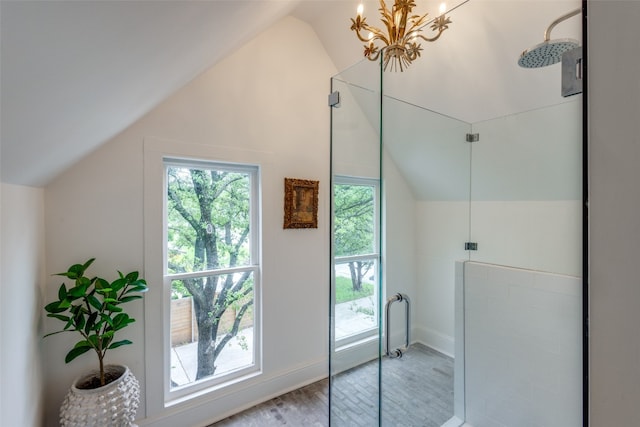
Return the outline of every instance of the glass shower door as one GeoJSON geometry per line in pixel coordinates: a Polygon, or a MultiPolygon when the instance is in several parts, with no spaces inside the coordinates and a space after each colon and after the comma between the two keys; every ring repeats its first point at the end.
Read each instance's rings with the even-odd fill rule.
{"type": "Polygon", "coordinates": [[[381,75],[377,63],[363,62],[331,79],[332,92],[339,92],[339,104],[331,108],[331,172],[332,264],[330,330],[330,418],[332,426],[415,425],[440,427],[454,417],[454,407],[463,405],[454,401],[454,370],[463,368],[454,364],[455,341],[455,261],[469,258],[464,244],[469,240],[470,144],[465,140],[472,127],[467,123],[399,100],[380,92],[381,75]]]}
{"type": "Polygon", "coordinates": [[[381,362],[381,426],[411,425],[440,427],[454,417],[454,380],[462,367],[454,364],[456,322],[455,315],[455,262],[469,258],[465,246],[469,236],[470,158],[471,144],[465,141],[472,128],[468,123],[430,111],[385,95],[383,99],[382,178],[383,196],[382,237],[383,273],[382,290],[388,314],[383,320],[384,344],[389,343],[381,362]]]}
{"type": "Polygon", "coordinates": [[[380,248],[379,243],[380,201],[380,80],[378,64],[366,60],[332,78],[331,115],[331,246],[330,354],[329,399],[330,425],[335,426],[368,426],[379,425],[380,290],[380,248]]]}

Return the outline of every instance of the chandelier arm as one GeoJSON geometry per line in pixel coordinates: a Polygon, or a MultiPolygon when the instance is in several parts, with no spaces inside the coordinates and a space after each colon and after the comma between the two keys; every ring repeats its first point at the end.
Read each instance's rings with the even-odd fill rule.
{"type": "Polygon", "coordinates": [[[439,39],[439,38],[444,31],[444,29],[440,29],[437,34],[433,37],[427,37],[421,34],[419,34],[415,37],[423,38],[422,39],[428,42],[433,42],[439,39]]]}
{"type": "Polygon", "coordinates": [[[384,35],[383,31],[375,27],[370,26],[363,21],[358,28],[355,24],[352,26],[352,30],[356,33],[357,38],[361,41],[366,43],[374,40],[378,40],[382,41],[385,45],[389,45],[390,43],[388,39],[384,35]],[[362,30],[371,32],[374,36],[370,38],[361,36],[361,32],[362,30]]]}
{"type": "MultiPolygon", "coordinates": [[[[357,37],[361,42],[365,42],[365,43],[369,41],[369,39],[361,36],[360,31],[361,30],[354,30],[356,33],[357,37]]],[[[366,28],[365,29],[366,31],[366,28]]]]}
{"type": "Polygon", "coordinates": [[[406,33],[405,38],[405,40],[411,40],[416,38],[420,35],[422,31],[421,28],[415,28],[415,30],[412,26],[412,29],[406,33]]]}
{"type": "Polygon", "coordinates": [[[414,39],[418,37],[421,33],[423,29],[424,24],[423,26],[422,18],[426,17],[426,15],[422,17],[420,21],[416,22],[413,23],[410,28],[405,34],[403,38],[405,41],[414,39]]]}
{"type": "Polygon", "coordinates": [[[378,51],[374,54],[376,55],[371,55],[365,56],[371,61],[375,61],[379,58],[380,54],[381,51],[378,51]]]}

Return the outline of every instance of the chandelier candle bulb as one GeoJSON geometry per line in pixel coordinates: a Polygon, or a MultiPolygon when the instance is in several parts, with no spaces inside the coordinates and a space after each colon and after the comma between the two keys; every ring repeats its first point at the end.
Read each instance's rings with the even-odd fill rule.
{"type": "Polygon", "coordinates": [[[402,71],[418,58],[422,49],[419,39],[429,42],[435,42],[452,21],[445,16],[446,6],[445,2],[440,5],[440,15],[434,19],[430,27],[435,34],[432,38],[422,34],[423,28],[428,21],[427,14],[421,16],[412,14],[412,10],[415,6],[415,0],[395,0],[390,11],[383,0],[380,0],[380,6],[381,20],[386,27],[386,31],[369,25],[363,15],[363,4],[358,5],[356,18],[351,19],[352,24],[351,30],[355,32],[359,40],[365,43],[364,48],[364,56],[373,62],[379,58],[381,51],[385,50],[383,62],[384,71],[391,63],[391,70],[398,70],[402,71]],[[381,42],[384,46],[380,49],[375,42],[381,42]],[[368,32],[368,39],[363,36],[362,31],[368,32]]]}

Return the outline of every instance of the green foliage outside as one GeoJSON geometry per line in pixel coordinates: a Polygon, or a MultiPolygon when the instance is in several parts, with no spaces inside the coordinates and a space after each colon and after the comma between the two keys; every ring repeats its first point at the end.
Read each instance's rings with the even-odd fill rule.
{"type": "Polygon", "coordinates": [[[336,257],[372,253],[375,249],[374,238],[375,220],[374,201],[374,187],[366,185],[352,185],[340,184],[334,186],[334,213],[335,225],[334,236],[336,257]]]}
{"type": "MultiPolygon", "coordinates": [[[[336,184],[334,188],[334,250],[337,257],[374,254],[376,248],[375,241],[376,216],[375,211],[375,189],[374,185],[350,184],[336,184]]],[[[352,289],[355,294],[363,293],[364,279],[373,266],[373,261],[359,260],[347,263],[350,272],[352,289]]]]}
{"type": "Polygon", "coordinates": [[[249,244],[248,238],[250,221],[250,186],[247,174],[215,170],[173,167],[168,170],[168,245],[169,271],[179,273],[249,264],[249,244]]]}
{"type": "Polygon", "coordinates": [[[373,296],[374,294],[374,285],[370,283],[363,283],[360,291],[354,291],[351,279],[346,277],[336,277],[336,304],[347,302],[366,297],[373,296]]]}

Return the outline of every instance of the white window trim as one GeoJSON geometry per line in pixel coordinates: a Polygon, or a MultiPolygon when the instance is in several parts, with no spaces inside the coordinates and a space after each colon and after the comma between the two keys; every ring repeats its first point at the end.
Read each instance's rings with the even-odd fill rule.
{"type": "MultiPolygon", "coordinates": [[[[232,382],[226,388],[215,387],[193,394],[193,398],[177,399],[168,403],[164,384],[168,384],[168,371],[165,373],[165,366],[169,366],[169,337],[163,332],[169,330],[169,305],[164,303],[164,297],[167,286],[164,279],[164,202],[164,158],[181,159],[198,159],[210,162],[258,165],[263,180],[265,166],[271,170],[275,161],[272,153],[228,147],[189,143],[145,137],[143,147],[143,185],[144,269],[149,288],[144,300],[145,338],[144,418],[148,420],[170,419],[177,416],[181,420],[193,417],[193,422],[197,423],[198,414],[206,413],[212,402],[218,400],[222,401],[235,393],[241,392],[247,387],[245,379],[249,380],[263,374],[259,370],[252,375],[232,382]]],[[[262,228],[262,201],[259,187],[263,185],[261,181],[255,188],[259,208],[256,213],[258,228],[262,228]]],[[[261,309],[261,291],[257,290],[254,295],[256,308],[261,309]]],[[[261,337],[256,342],[256,347],[261,353],[263,347],[261,330],[254,332],[261,337]]],[[[263,242],[255,246],[260,266],[262,257],[261,249],[263,242]]]]}
{"type": "Polygon", "coordinates": [[[253,364],[225,374],[205,379],[172,389],[171,384],[171,361],[170,326],[167,330],[165,350],[164,385],[165,405],[170,406],[189,400],[203,393],[214,391],[243,379],[251,377],[260,372],[262,359],[260,343],[261,332],[260,317],[260,291],[261,287],[259,258],[260,236],[259,215],[259,192],[260,172],[258,166],[252,165],[195,159],[164,157],[164,193],[167,187],[167,171],[169,167],[198,168],[244,173],[249,175],[251,192],[250,213],[251,219],[250,238],[250,264],[231,268],[222,268],[214,270],[172,274],[167,271],[167,262],[166,243],[168,238],[166,221],[167,215],[166,196],[163,205],[163,243],[165,247],[163,253],[163,282],[164,293],[163,304],[167,306],[167,311],[170,311],[172,281],[190,277],[202,277],[214,275],[221,275],[238,272],[251,271],[253,275],[254,286],[253,293],[254,304],[253,308],[254,328],[252,348],[253,352],[253,364]]]}

